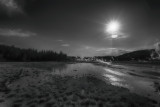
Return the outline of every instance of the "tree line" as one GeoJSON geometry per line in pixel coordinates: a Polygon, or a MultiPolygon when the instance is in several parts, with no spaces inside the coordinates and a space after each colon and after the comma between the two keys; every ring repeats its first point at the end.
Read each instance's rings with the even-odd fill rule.
{"type": "Polygon", "coordinates": [[[6,61],[65,61],[69,60],[67,54],[63,53],[64,52],[59,52],[59,53],[49,50],[46,51],[46,50],[39,51],[35,49],[22,49],[14,46],[0,45],[0,60],[2,59],[6,61]]]}

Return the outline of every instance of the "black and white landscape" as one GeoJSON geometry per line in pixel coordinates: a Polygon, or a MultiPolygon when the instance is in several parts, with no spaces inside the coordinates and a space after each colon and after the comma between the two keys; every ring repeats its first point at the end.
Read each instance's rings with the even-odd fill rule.
{"type": "Polygon", "coordinates": [[[0,0],[0,107],[159,107],[160,105],[160,22],[160,0],[0,0]]]}

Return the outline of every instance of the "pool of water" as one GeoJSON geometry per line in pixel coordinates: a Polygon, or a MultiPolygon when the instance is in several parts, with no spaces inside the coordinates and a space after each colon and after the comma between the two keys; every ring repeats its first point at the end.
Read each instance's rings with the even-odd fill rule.
{"type": "Polygon", "coordinates": [[[127,88],[132,92],[145,96],[158,101],[160,98],[160,68],[158,67],[154,67],[140,66],[133,65],[135,66],[125,65],[120,65],[110,64],[110,65],[86,63],[82,63],[68,64],[63,63],[59,64],[54,64],[52,68],[52,75],[71,76],[75,77],[76,78],[87,75],[95,76],[111,84],[116,86],[123,87],[127,88]]]}

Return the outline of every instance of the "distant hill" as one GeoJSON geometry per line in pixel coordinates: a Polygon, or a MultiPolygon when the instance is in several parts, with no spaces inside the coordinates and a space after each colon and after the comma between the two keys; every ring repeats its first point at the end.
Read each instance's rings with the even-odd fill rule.
{"type": "Polygon", "coordinates": [[[116,57],[115,59],[118,60],[122,61],[125,60],[123,61],[137,60],[150,60],[151,58],[151,56],[154,51],[154,49],[151,49],[147,50],[139,50],[127,53],[124,54],[116,57]]]}
{"type": "Polygon", "coordinates": [[[154,53],[154,56],[157,56],[155,50],[153,49],[147,49],[145,50],[139,50],[131,52],[126,53],[118,56],[99,56],[95,57],[97,58],[109,61],[111,60],[118,61],[130,61],[134,60],[137,61],[142,60],[146,61],[154,59],[152,58],[154,53]]]}
{"type": "Polygon", "coordinates": [[[0,61],[65,61],[69,60],[67,54],[63,53],[64,52],[59,52],[59,53],[49,50],[45,51],[47,50],[38,51],[35,49],[22,49],[14,46],[0,45],[0,61]]]}

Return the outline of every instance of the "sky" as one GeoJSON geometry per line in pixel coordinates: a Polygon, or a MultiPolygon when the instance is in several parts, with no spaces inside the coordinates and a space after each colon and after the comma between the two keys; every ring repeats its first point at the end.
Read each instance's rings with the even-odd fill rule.
{"type": "Polygon", "coordinates": [[[32,48],[40,50],[52,50],[57,52],[62,51],[66,53],[71,56],[86,56],[115,55],[119,55],[130,51],[142,49],[148,49],[153,48],[154,44],[160,41],[160,0],[0,0],[0,44],[10,45],[14,45],[21,48],[32,48]],[[112,39],[110,34],[106,32],[106,28],[107,24],[113,20],[118,22],[120,24],[120,28],[118,32],[118,38],[112,39]]]}

